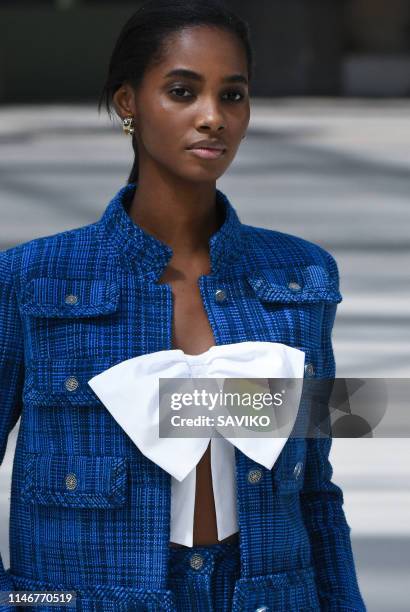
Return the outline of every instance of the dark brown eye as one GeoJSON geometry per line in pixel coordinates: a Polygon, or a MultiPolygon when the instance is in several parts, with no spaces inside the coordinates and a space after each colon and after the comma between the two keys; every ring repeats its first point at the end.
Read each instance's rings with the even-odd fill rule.
{"type": "MultiPolygon", "coordinates": [[[[184,99],[189,99],[194,97],[187,88],[182,86],[178,86],[171,89],[169,93],[174,97],[181,99],[186,98],[184,99]],[[188,92],[188,95],[184,95],[184,92],[188,92]]],[[[240,102],[244,99],[244,95],[241,91],[237,90],[232,90],[225,93],[224,95],[229,97],[224,99],[231,102],[240,102]]]]}
{"type": "MultiPolygon", "coordinates": [[[[187,92],[188,90],[187,88],[183,87],[176,87],[171,90],[170,89],[170,93],[175,92],[187,92]]],[[[176,94],[176,97],[183,98],[189,97],[191,96],[187,96],[176,94]]]]}
{"type": "Polygon", "coordinates": [[[231,97],[230,101],[235,102],[239,102],[243,100],[244,98],[244,96],[242,92],[238,91],[231,91],[227,92],[228,97],[229,96],[239,96],[239,99],[232,99],[231,97]]]}

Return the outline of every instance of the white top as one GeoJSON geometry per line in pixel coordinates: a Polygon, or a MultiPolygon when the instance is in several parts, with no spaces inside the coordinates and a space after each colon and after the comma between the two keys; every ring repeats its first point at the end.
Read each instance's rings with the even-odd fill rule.
{"type": "MultiPolygon", "coordinates": [[[[167,350],[141,355],[124,361],[115,365],[90,379],[88,383],[119,424],[144,455],[171,475],[171,498],[170,541],[193,547],[193,528],[196,482],[196,466],[211,442],[211,469],[219,541],[238,531],[236,496],[235,446],[251,459],[268,469],[272,469],[294,425],[303,387],[305,352],[280,343],[250,341],[222,345],[212,346],[209,350],[198,355],[189,355],[178,349],[167,350]],[[292,406],[284,405],[291,414],[284,428],[276,427],[276,433],[270,432],[261,439],[261,432],[256,434],[243,425],[234,427],[235,437],[224,437],[217,426],[209,430],[210,434],[204,437],[159,437],[159,417],[163,418],[163,405],[159,411],[159,378],[216,378],[221,390],[224,378],[258,379],[281,378],[298,378],[301,382],[293,384],[290,394],[292,406]]],[[[199,386],[192,381],[191,390],[199,386]]],[[[269,392],[269,385],[261,391],[269,392]]]]}

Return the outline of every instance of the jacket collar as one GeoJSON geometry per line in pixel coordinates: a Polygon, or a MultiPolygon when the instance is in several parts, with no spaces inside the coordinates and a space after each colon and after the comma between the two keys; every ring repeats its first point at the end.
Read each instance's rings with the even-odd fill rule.
{"type": "MultiPolygon", "coordinates": [[[[100,220],[107,238],[114,243],[127,267],[140,269],[144,275],[149,277],[153,280],[158,280],[172,257],[173,249],[146,231],[132,220],[128,213],[137,184],[131,182],[120,189],[109,203],[100,220]]],[[[211,266],[211,274],[220,275],[243,253],[243,226],[234,208],[224,193],[216,189],[216,197],[218,204],[224,208],[224,221],[220,228],[211,236],[209,242],[211,266]]]]}

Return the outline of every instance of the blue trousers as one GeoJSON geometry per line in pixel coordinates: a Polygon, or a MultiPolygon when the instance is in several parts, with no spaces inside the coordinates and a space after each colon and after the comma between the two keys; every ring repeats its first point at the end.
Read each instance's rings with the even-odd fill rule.
{"type": "Polygon", "coordinates": [[[239,538],[238,540],[219,543],[213,545],[195,546],[191,548],[185,547],[170,547],[169,581],[168,588],[175,593],[178,612],[231,612],[232,600],[235,582],[240,574],[240,561],[239,538]]]}

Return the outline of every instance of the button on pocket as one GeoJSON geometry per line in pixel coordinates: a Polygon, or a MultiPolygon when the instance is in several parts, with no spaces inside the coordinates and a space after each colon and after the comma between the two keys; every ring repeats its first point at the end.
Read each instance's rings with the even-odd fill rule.
{"type": "Polygon", "coordinates": [[[115,364],[112,358],[108,357],[101,358],[91,357],[89,358],[37,359],[31,361],[26,370],[26,378],[23,393],[23,401],[31,406],[71,408],[72,406],[81,407],[103,407],[102,403],[87,382],[93,377],[115,364]]]}
{"type": "Polygon", "coordinates": [[[257,270],[247,274],[246,279],[249,286],[248,294],[253,301],[252,327],[258,335],[259,340],[282,343],[290,346],[301,345],[311,347],[320,347],[322,342],[323,326],[323,319],[325,312],[325,304],[338,303],[343,300],[338,288],[325,266],[316,264],[310,265],[290,265],[286,267],[275,267],[257,270]]]}
{"type": "Polygon", "coordinates": [[[71,473],[70,473],[66,476],[65,480],[65,484],[67,489],[70,490],[74,490],[77,486],[77,478],[75,474],[71,473]]]}
{"type": "Polygon", "coordinates": [[[321,609],[317,591],[315,571],[313,566],[289,570],[289,571],[238,578],[235,583],[231,609],[234,612],[252,611],[257,612],[268,612],[279,611],[294,612],[306,609],[319,610],[321,609]]]}
{"type": "Polygon", "coordinates": [[[287,287],[293,291],[300,291],[301,289],[301,287],[299,283],[295,282],[289,282],[287,287]]]}
{"type": "Polygon", "coordinates": [[[30,279],[20,297],[20,313],[37,317],[56,318],[89,317],[113,313],[118,310],[119,302],[119,285],[116,280],[104,279],[84,279],[74,278],[70,279],[46,277],[39,277],[30,279]]]}
{"type": "Polygon", "coordinates": [[[24,323],[27,345],[29,347],[28,360],[46,357],[51,358],[66,355],[91,355],[97,348],[103,352],[108,351],[112,344],[113,327],[121,323],[115,314],[119,309],[120,287],[118,281],[105,279],[59,278],[37,277],[28,280],[19,296],[19,310],[24,323]]]}
{"type": "Polygon", "coordinates": [[[226,291],[222,289],[217,289],[215,292],[215,300],[220,303],[225,301],[227,296],[226,293],[226,291]]]}
{"type": "Polygon", "coordinates": [[[77,304],[78,302],[78,296],[72,294],[68,294],[65,298],[65,303],[70,304],[77,304]]]}
{"type": "Polygon", "coordinates": [[[126,499],[128,465],[126,457],[87,455],[75,455],[26,453],[24,460],[24,474],[21,495],[25,503],[52,506],[79,508],[116,508],[124,505],[126,499]]]}
{"type": "Polygon", "coordinates": [[[317,265],[293,266],[278,268],[261,269],[248,274],[247,280],[259,299],[264,302],[276,302],[286,304],[298,303],[341,302],[342,298],[340,292],[331,279],[327,270],[323,266],[317,265]]]}
{"type": "Polygon", "coordinates": [[[67,378],[65,382],[65,388],[69,391],[74,391],[78,388],[79,384],[79,383],[76,377],[72,376],[71,376],[67,378]]]}
{"type": "Polygon", "coordinates": [[[25,452],[22,456],[21,474],[18,481],[21,504],[30,528],[24,536],[31,539],[26,545],[31,549],[36,550],[44,561],[47,570],[63,554],[64,561],[74,568],[84,562],[84,551],[95,550],[96,572],[102,571],[105,555],[113,559],[118,551],[118,543],[124,535],[129,514],[127,505],[129,481],[128,476],[128,458],[121,456],[61,454],[53,453],[33,453],[25,452]]]}

